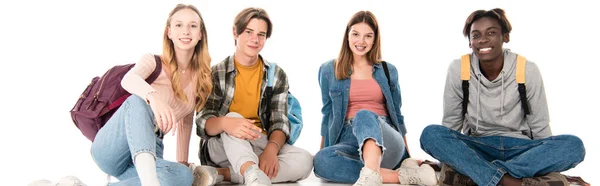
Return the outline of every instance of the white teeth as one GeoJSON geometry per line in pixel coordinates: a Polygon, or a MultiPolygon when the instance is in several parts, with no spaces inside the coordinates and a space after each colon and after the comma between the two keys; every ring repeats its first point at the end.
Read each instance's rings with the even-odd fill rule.
{"type": "Polygon", "coordinates": [[[191,39],[180,39],[181,41],[185,41],[186,42],[191,41],[191,39]]]}
{"type": "Polygon", "coordinates": [[[362,50],[366,48],[367,47],[361,47],[357,46],[355,47],[359,50],[362,50]]]}
{"type": "Polygon", "coordinates": [[[489,51],[492,49],[488,47],[489,48],[484,48],[478,49],[483,52],[489,51]]]}

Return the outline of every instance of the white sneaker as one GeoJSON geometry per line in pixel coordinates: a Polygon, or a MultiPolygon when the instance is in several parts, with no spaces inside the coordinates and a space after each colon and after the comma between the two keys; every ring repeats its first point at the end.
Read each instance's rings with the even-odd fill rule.
{"type": "Polygon", "coordinates": [[[399,172],[399,176],[400,184],[406,185],[410,184],[425,185],[437,185],[437,178],[434,169],[430,166],[426,164],[424,164],[417,168],[401,167],[400,168],[396,170],[399,172]]]}
{"type": "Polygon", "coordinates": [[[86,184],[82,183],[77,177],[71,176],[65,176],[67,177],[62,177],[59,182],[55,184],[48,180],[37,180],[27,185],[29,186],[86,186],[86,184]]]}
{"type": "Polygon", "coordinates": [[[380,174],[366,167],[363,167],[361,170],[360,175],[357,181],[353,186],[381,186],[383,185],[381,176],[380,175],[380,174]]]}
{"type": "Polygon", "coordinates": [[[407,159],[403,160],[400,167],[413,168],[419,168],[419,163],[417,159],[411,158],[405,158],[407,159]]]}
{"type": "Polygon", "coordinates": [[[195,164],[191,163],[190,162],[189,167],[192,171],[194,178],[194,180],[192,186],[212,186],[223,181],[223,177],[222,175],[218,175],[217,169],[213,167],[209,166],[196,166],[195,164]]]}
{"type": "Polygon", "coordinates": [[[267,175],[261,170],[260,170],[256,164],[254,164],[250,166],[245,170],[244,178],[244,182],[246,186],[272,186],[271,181],[267,175]]]}
{"type": "Polygon", "coordinates": [[[58,181],[57,186],[87,186],[87,185],[83,183],[77,178],[73,176],[68,176],[61,178],[59,182],[58,181]]]}
{"type": "Polygon", "coordinates": [[[55,184],[48,180],[44,180],[46,179],[42,180],[38,180],[31,183],[26,186],[55,186],[55,184]]]}

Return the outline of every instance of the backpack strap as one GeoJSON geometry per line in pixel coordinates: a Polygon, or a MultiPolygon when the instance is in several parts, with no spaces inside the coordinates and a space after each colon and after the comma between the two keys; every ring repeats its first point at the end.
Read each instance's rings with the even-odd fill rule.
{"type": "Polygon", "coordinates": [[[270,62],[269,61],[270,67],[268,69],[267,76],[268,74],[267,79],[267,87],[273,87],[274,76],[275,70],[274,70],[276,66],[276,63],[270,62]]]}
{"type": "MultiPolygon", "coordinates": [[[[518,85],[518,90],[522,108],[523,108],[525,115],[529,115],[531,112],[527,99],[526,95],[526,90],[525,81],[526,83],[525,74],[526,58],[520,55],[517,55],[516,77],[516,81],[518,85]]],[[[461,57],[461,74],[463,97],[462,108],[462,112],[463,118],[466,113],[468,101],[469,91],[468,92],[469,85],[468,81],[470,80],[470,54],[466,54],[461,57]]]]}
{"type": "Polygon", "coordinates": [[[520,55],[517,55],[516,77],[516,81],[518,84],[518,90],[520,98],[522,108],[523,108],[525,115],[529,115],[531,112],[527,99],[526,95],[526,90],[525,81],[526,83],[525,74],[526,58],[520,55]]]}
{"type": "Polygon", "coordinates": [[[382,61],[382,63],[384,70],[385,75],[388,81],[388,84],[391,88],[391,82],[388,68],[387,63],[388,62],[382,61]]]}
{"type": "Polygon", "coordinates": [[[267,101],[266,106],[266,112],[262,113],[263,125],[264,129],[270,127],[271,123],[270,122],[271,114],[270,109],[271,111],[270,101],[272,100],[273,92],[274,76],[276,64],[272,62],[269,62],[269,66],[267,72],[267,85],[265,89],[265,97],[263,101],[267,101]]]}
{"type": "Polygon", "coordinates": [[[156,64],[156,68],[155,69],[152,73],[146,80],[146,81],[148,84],[152,84],[158,77],[160,74],[162,70],[162,61],[160,56],[158,55],[154,55],[156,64]]]}
{"type": "Polygon", "coordinates": [[[470,54],[466,54],[462,56],[461,57],[461,73],[462,89],[463,93],[462,110],[462,114],[463,120],[467,112],[467,108],[469,99],[469,90],[470,70],[470,54]]]}

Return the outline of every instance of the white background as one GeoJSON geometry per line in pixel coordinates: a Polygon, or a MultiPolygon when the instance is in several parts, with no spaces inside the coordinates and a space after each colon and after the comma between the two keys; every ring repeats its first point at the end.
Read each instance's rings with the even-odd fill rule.
{"type": "MultiPolygon", "coordinates": [[[[345,27],[351,16],[358,10],[371,10],[377,17],[381,27],[383,58],[398,67],[403,101],[402,111],[408,130],[408,142],[412,155],[417,158],[432,159],[420,149],[419,137],[424,126],[441,122],[443,89],[447,67],[450,61],[469,51],[467,40],[461,35],[465,19],[474,10],[500,7],[505,9],[514,29],[509,43],[505,46],[537,63],[543,75],[550,111],[553,134],[575,134],[583,140],[587,148],[585,161],[565,174],[581,176],[592,184],[600,181],[596,175],[598,162],[597,129],[598,104],[597,85],[599,31],[597,10],[591,1],[521,1],[513,0],[491,1],[378,1],[216,1],[183,1],[198,6],[206,22],[212,64],[216,64],[235,51],[231,29],[234,17],[239,11],[248,6],[263,7],[270,15],[274,25],[273,33],[262,52],[265,58],[282,66],[289,76],[291,91],[302,103],[305,125],[297,145],[315,154],[318,150],[320,139],[321,104],[317,73],[320,64],[337,56],[340,49],[345,27]]],[[[0,159],[1,185],[24,185],[38,179],[57,181],[61,176],[74,175],[90,185],[102,185],[105,177],[92,160],[89,153],[90,143],[72,123],[69,112],[79,95],[93,76],[100,75],[114,65],[134,62],[144,53],[161,53],[162,35],[168,13],[178,1],[42,1],[35,1],[2,1],[0,7],[0,56],[2,60],[0,71],[0,124],[2,133],[0,137],[0,159]]],[[[173,136],[166,138],[165,158],[173,161],[175,154],[173,136]]],[[[193,133],[190,152],[190,162],[197,162],[197,136],[193,133]]]]}

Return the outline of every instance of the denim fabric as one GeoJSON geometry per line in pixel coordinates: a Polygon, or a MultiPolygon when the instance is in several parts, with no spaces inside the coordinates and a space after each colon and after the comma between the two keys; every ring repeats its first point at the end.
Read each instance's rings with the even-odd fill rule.
{"type": "Polygon", "coordinates": [[[175,186],[184,185],[191,185],[193,181],[191,170],[184,165],[178,163],[167,161],[163,159],[163,141],[155,135],[154,115],[149,105],[143,99],[135,95],[133,95],[128,98],[109,120],[100,130],[97,134],[91,148],[91,153],[92,157],[101,170],[121,181],[110,185],[141,185],[133,160],[136,155],[143,152],[148,152],[155,155],[156,161],[157,176],[161,185],[171,185],[175,186]]]}
{"type": "Polygon", "coordinates": [[[585,156],[585,149],[582,142],[578,137],[570,135],[564,135],[552,136],[542,139],[534,140],[501,136],[475,137],[464,135],[447,127],[439,125],[430,125],[423,130],[420,141],[422,149],[429,154],[440,161],[446,163],[460,173],[468,176],[479,185],[497,185],[503,175],[507,173],[516,178],[524,178],[545,175],[551,172],[562,172],[574,167],[579,163],[583,161],[585,156]]]}
{"type": "Polygon", "coordinates": [[[314,172],[317,177],[333,182],[350,183],[356,182],[359,177],[360,171],[364,165],[362,155],[362,146],[367,139],[373,139],[382,149],[382,159],[381,168],[394,169],[399,167],[402,160],[407,157],[406,146],[400,133],[393,129],[389,123],[391,122],[388,117],[378,116],[373,112],[366,110],[360,110],[353,118],[345,121],[339,143],[322,149],[315,155],[314,162],[314,172]]]}
{"type": "MultiPolygon", "coordinates": [[[[350,83],[350,79],[336,80],[334,70],[334,61],[330,60],[322,65],[319,70],[319,82],[323,107],[321,111],[323,115],[321,127],[321,136],[325,137],[324,148],[339,143],[346,116],[348,106],[350,83]]],[[[373,77],[377,82],[382,91],[385,98],[385,102],[392,128],[396,131],[399,131],[403,137],[406,133],[406,129],[403,116],[400,111],[401,105],[401,100],[400,87],[398,83],[398,73],[396,67],[388,62],[389,76],[390,83],[389,84],[381,63],[373,65],[373,77]]]]}

